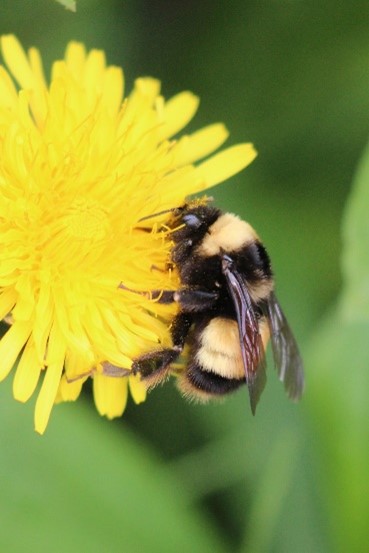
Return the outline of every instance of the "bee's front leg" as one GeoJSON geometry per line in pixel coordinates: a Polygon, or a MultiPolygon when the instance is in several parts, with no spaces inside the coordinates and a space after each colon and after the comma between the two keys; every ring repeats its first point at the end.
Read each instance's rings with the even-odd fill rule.
{"type": "Polygon", "coordinates": [[[197,287],[184,287],[177,290],[153,290],[144,292],[132,290],[121,283],[119,287],[130,292],[139,294],[163,304],[170,304],[175,302],[179,303],[184,311],[189,311],[196,312],[203,311],[212,307],[219,297],[218,292],[204,290],[197,287]]]}

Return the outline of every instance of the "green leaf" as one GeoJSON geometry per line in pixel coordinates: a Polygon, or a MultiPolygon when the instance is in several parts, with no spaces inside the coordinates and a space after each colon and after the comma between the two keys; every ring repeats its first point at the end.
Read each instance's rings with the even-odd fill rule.
{"type": "Polygon", "coordinates": [[[55,0],[64,6],[67,9],[73,12],[76,12],[76,1],[74,0],[55,0]]]}
{"type": "Polygon", "coordinates": [[[357,170],[343,225],[344,248],[342,258],[344,277],[344,286],[342,294],[334,310],[319,327],[311,343],[310,354],[307,360],[308,375],[307,399],[309,403],[314,435],[316,456],[320,466],[319,494],[324,500],[329,518],[334,551],[364,551],[367,547],[367,535],[369,524],[369,405],[368,397],[369,387],[369,350],[368,346],[369,328],[369,146],[367,148],[357,170]]]}
{"type": "Polygon", "coordinates": [[[344,220],[343,229],[344,250],[342,260],[345,283],[345,288],[343,296],[343,306],[345,315],[352,319],[360,319],[369,320],[369,145],[368,145],[360,162],[354,181],[352,193],[348,201],[346,215],[344,220]]]}
{"type": "Polygon", "coordinates": [[[1,430],[0,465],[2,470],[0,511],[1,527],[0,545],[3,551],[21,552],[35,550],[42,552],[66,553],[72,551],[107,552],[164,552],[183,551],[200,552],[207,551],[222,552],[216,530],[197,509],[189,509],[181,483],[175,481],[170,470],[159,462],[150,450],[128,431],[123,432],[111,423],[102,419],[92,410],[81,403],[56,407],[48,430],[42,438],[31,431],[32,406],[19,404],[12,399],[9,387],[3,384],[0,391],[0,420],[1,430]]]}
{"type": "Polygon", "coordinates": [[[367,536],[369,524],[369,408],[368,394],[369,388],[369,350],[368,346],[369,322],[355,321],[344,321],[339,310],[335,310],[321,327],[312,343],[311,354],[308,358],[308,381],[307,396],[313,427],[313,436],[315,453],[320,465],[320,478],[317,482],[318,492],[326,505],[326,510],[330,520],[331,534],[336,541],[334,552],[365,551],[367,547],[367,536]]]}
{"type": "Polygon", "coordinates": [[[276,438],[269,453],[268,459],[254,496],[251,512],[248,518],[248,530],[245,535],[245,541],[241,550],[256,553],[261,553],[272,550],[273,542],[278,532],[277,522],[279,521],[281,512],[294,476],[296,461],[296,438],[293,432],[282,431],[276,438]]]}

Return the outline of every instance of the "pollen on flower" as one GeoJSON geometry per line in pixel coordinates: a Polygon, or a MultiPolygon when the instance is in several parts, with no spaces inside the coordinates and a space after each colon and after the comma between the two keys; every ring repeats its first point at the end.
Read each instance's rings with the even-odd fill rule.
{"type": "Polygon", "coordinates": [[[135,403],[145,400],[145,387],[138,377],[113,378],[101,373],[102,362],[129,369],[133,359],[142,353],[169,341],[168,324],[175,311],[174,307],[151,301],[147,294],[132,294],[131,290],[166,290],[176,285],[177,274],[165,270],[171,245],[157,222],[152,222],[152,232],[144,232],[139,224],[140,218],[184,204],[187,195],[200,192],[233,175],[251,162],[256,155],[251,143],[234,146],[209,157],[226,139],[229,134],[222,123],[213,124],[194,133],[173,139],[193,117],[198,107],[199,99],[187,90],[166,101],[161,94],[159,80],[141,77],[127,96],[124,92],[124,77],[121,68],[107,66],[103,51],[86,52],[82,44],[72,42],[67,46],[65,58],[54,62],[49,85],[44,75],[40,53],[32,47],[27,54],[14,36],[8,35],[1,38],[2,54],[6,67],[0,66],[0,317],[13,322],[0,341],[0,379],[5,378],[17,363],[13,387],[15,399],[26,402],[39,385],[35,414],[35,428],[44,433],[54,402],[76,400],[86,379],[92,376],[96,406],[100,413],[110,418],[123,414],[129,389],[135,403]]]}

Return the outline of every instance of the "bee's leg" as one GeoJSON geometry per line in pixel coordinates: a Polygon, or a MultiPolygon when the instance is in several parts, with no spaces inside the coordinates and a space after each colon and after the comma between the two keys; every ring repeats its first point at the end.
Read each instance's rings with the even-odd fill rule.
{"type": "MultiPolygon", "coordinates": [[[[112,364],[108,362],[101,363],[102,369],[102,374],[107,376],[119,378],[131,375],[131,370],[122,368],[112,364]]],[[[69,383],[72,383],[84,378],[93,377],[97,373],[96,368],[92,368],[91,370],[81,373],[75,376],[69,377],[65,374],[66,381],[69,383]]]]}
{"type": "Polygon", "coordinates": [[[159,303],[164,304],[170,304],[175,302],[179,303],[183,311],[190,312],[198,312],[211,308],[219,297],[218,293],[199,289],[197,288],[181,288],[177,290],[154,290],[146,294],[150,295],[151,299],[155,300],[159,303]]]}
{"type": "Polygon", "coordinates": [[[179,303],[183,311],[190,312],[200,312],[208,309],[214,306],[215,303],[219,296],[218,292],[214,292],[203,290],[196,288],[180,288],[179,290],[173,291],[166,290],[162,291],[155,290],[150,292],[151,298],[156,299],[158,303],[167,304],[175,302],[179,303]]]}
{"type": "Polygon", "coordinates": [[[88,377],[93,376],[95,370],[93,369],[90,370],[82,373],[81,373],[72,377],[68,377],[66,373],[64,371],[64,375],[67,382],[69,384],[88,377]]]}
{"type": "Polygon", "coordinates": [[[189,331],[192,324],[192,315],[181,311],[173,320],[171,327],[171,334],[173,347],[154,351],[143,355],[135,360],[132,365],[132,374],[140,374],[142,380],[146,383],[148,387],[152,387],[161,382],[169,375],[170,369],[170,365],[178,358],[182,351],[189,331]]]}
{"type": "Polygon", "coordinates": [[[174,268],[174,264],[170,261],[165,264],[165,268],[164,269],[159,267],[156,265],[155,264],[151,265],[150,269],[151,271],[155,270],[162,273],[168,273],[168,272],[173,270],[174,268]]]}
{"type": "Polygon", "coordinates": [[[112,364],[108,362],[104,362],[100,365],[102,365],[102,374],[103,374],[110,377],[119,378],[130,376],[133,372],[129,369],[126,369],[112,364]]]}
{"type": "Polygon", "coordinates": [[[179,303],[183,311],[190,312],[201,312],[212,308],[216,302],[218,300],[219,296],[218,292],[204,290],[197,288],[181,288],[173,293],[173,300],[179,303]]]}
{"type": "Polygon", "coordinates": [[[119,288],[146,297],[146,298],[158,301],[158,303],[169,304],[174,302],[174,296],[176,292],[175,290],[162,290],[140,291],[134,290],[127,287],[121,282],[119,285],[119,288]]]}
{"type": "Polygon", "coordinates": [[[163,290],[137,291],[133,290],[120,283],[119,288],[135,293],[139,294],[163,304],[170,304],[176,302],[180,304],[183,311],[194,312],[200,312],[212,308],[219,297],[218,292],[200,289],[195,287],[181,288],[177,290],[163,290]]]}

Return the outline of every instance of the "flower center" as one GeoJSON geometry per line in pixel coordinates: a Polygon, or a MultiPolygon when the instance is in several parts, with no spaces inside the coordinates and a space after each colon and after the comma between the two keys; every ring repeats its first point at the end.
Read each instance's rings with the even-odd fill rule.
{"type": "Polygon", "coordinates": [[[107,215],[103,208],[94,200],[83,198],[79,198],[74,200],[63,217],[63,225],[71,238],[83,241],[88,240],[98,241],[104,239],[108,232],[110,226],[107,215]]]}

